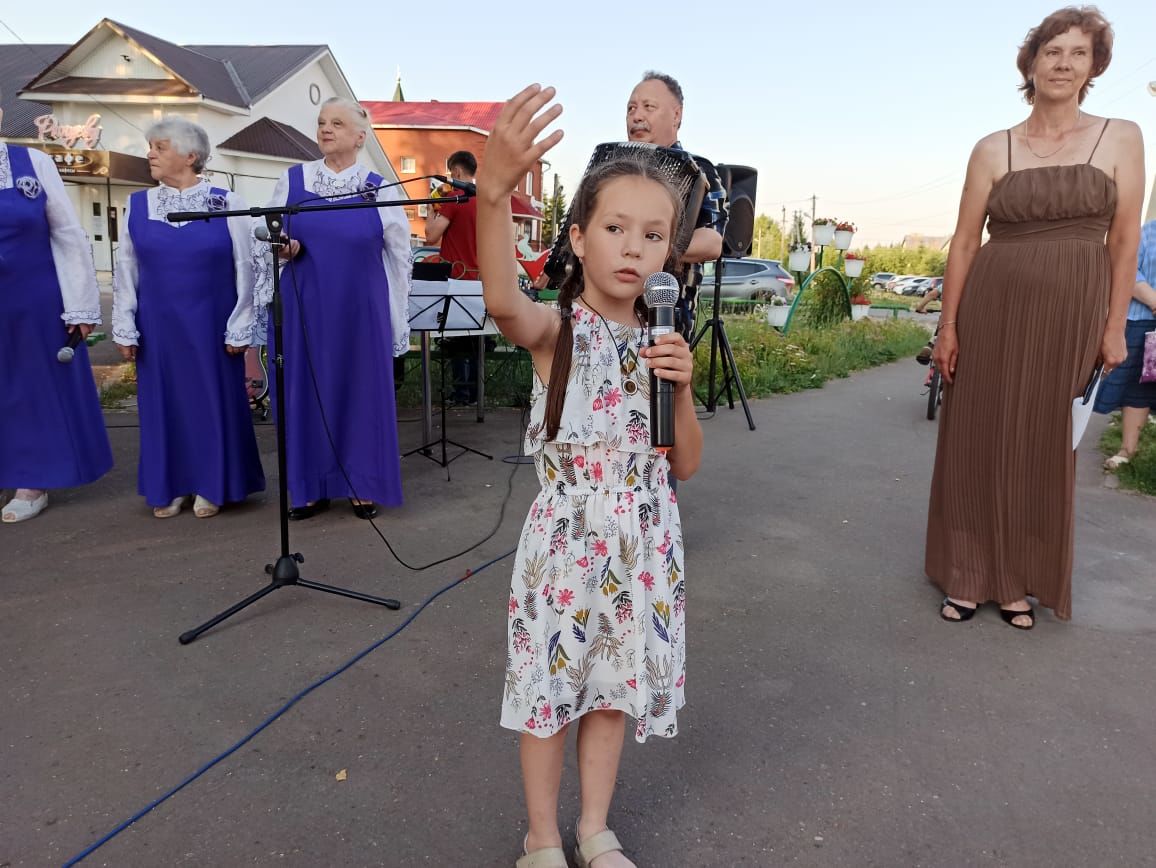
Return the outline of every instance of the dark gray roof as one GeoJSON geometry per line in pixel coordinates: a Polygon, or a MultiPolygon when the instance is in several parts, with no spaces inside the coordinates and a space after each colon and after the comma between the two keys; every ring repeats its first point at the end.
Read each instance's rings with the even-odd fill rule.
{"type": "Polygon", "coordinates": [[[71,46],[50,44],[9,44],[0,46],[0,108],[4,109],[0,135],[12,138],[32,138],[37,134],[32,119],[51,111],[49,106],[41,103],[17,99],[18,95],[25,85],[63,54],[71,46]]]}
{"type": "MultiPolygon", "coordinates": [[[[328,49],[326,45],[233,45],[180,46],[110,19],[104,19],[91,33],[103,26],[109,27],[140,46],[197,92],[212,100],[229,105],[246,108],[275,89],[278,85],[328,49]]],[[[32,82],[29,93],[62,93],[63,84],[55,81],[34,82],[84,40],[72,46],[30,46],[34,49],[56,49],[38,51],[40,60],[19,83],[19,89],[32,82]]],[[[144,93],[150,93],[148,81],[134,80],[144,93]]],[[[11,78],[0,71],[0,87],[7,87],[11,78]]],[[[0,56],[12,49],[24,46],[0,46],[0,56]]],[[[77,88],[85,92],[95,92],[90,88],[77,88]]]]}
{"type": "Polygon", "coordinates": [[[190,45],[188,49],[223,62],[228,62],[239,77],[252,102],[255,102],[274,90],[277,86],[319,55],[329,50],[326,45],[190,45]]]}
{"type": "Polygon", "coordinates": [[[265,117],[251,124],[219,144],[218,148],[300,161],[319,160],[322,155],[315,141],[290,126],[265,117]]]}
{"type": "Polygon", "coordinates": [[[151,53],[164,65],[210,99],[229,105],[244,107],[251,105],[249,95],[230,63],[166,41],[109,19],[108,23],[151,53]]]}

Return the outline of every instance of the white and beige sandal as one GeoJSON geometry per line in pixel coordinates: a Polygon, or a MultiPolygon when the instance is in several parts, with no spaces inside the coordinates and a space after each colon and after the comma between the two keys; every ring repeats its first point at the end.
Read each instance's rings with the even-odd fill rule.
{"type": "Polygon", "coordinates": [[[1130,462],[1132,455],[1124,450],[1121,450],[1114,455],[1106,459],[1103,466],[1106,471],[1112,472],[1117,470],[1122,466],[1130,462]]]}
{"type": "Polygon", "coordinates": [[[597,858],[607,853],[624,850],[614,833],[608,828],[596,834],[591,836],[585,840],[579,840],[575,852],[575,858],[579,868],[589,868],[590,863],[597,858]]]}
{"type": "Polygon", "coordinates": [[[4,523],[16,523],[28,520],[37,516],[47,507],[48,501],[47,491],[42,491],[37,497],[31,500],[20,498],[13,498],[3,509],[1,518],[4,523]]]}
{"type": "Polygon", "coordinates": [[[198,519],[202,519],[212,517],[219,513],[220,507],[198,494],[195,498],[194,505],[194,514],[198,519]]]}
{"type": "Polygon", "coordinates": [[[523,856],[516,860],[515,868],[568,868],[568,863],[563,849],[559,847],[552,847],[542,848],[531,852],[527,851],[528,835],[523,844],[523,856]]]}
{"type": "Polygon", "coordinates": [[[172,501],[168,506],[162,507],[155,507],[152,512],[156,518],[163,519],[171,518],[177,516],[182,510],[188,500],[188,496],[179,496],[172,501]]]}

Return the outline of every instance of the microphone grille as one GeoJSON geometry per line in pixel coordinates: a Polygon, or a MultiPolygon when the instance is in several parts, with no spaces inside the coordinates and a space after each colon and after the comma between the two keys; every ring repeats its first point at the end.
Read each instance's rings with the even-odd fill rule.
{"type": "Polygon", "coordinates": [[[646,278],[644,285],[644,299],[647,307],[662,306],[674,306],[678,300],[680,288],[677,278],[667,272],[657,272],[646,278]]]}

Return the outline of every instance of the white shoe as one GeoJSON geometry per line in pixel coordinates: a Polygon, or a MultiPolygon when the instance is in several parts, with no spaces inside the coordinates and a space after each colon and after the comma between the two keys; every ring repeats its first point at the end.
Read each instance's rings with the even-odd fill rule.
{"type": "Polygon", "coordinates": [[[2,519],[3,523],[15,523],[25,521],[38,516],[48,505],[48,496],[46,490],[33,500],[17,499],[12,500],[3,508],[2,519]]]}
{"type": "Polygon", "coordinates": [[[167,507],[157,507],[153,509],[153,513],[156,518],[165,519],[174,517],[181,512],[188,498],[187,496],[179,496],[172,501],[167,507]]]}
{"type": "Polygon", "coordinates": [[[207,518],[212,517],[218,514],[220,507],[198,494],[195,498],[194,505],[194,513],[197,518],[207,518]]]}
{"type": "Polygon", "coordinates": [[[1122,450],[1105,460],[1104,465],[1105,470],[1111,472],[1118,470],[1122,466],[1129,463],[1131,458],[1130,454],[1122,450]]]}

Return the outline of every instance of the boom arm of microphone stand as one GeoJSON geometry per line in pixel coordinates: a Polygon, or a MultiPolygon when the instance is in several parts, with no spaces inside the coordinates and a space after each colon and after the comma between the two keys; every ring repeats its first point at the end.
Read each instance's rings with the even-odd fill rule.
{"type": "Polygon", "coordinates": [[[171,223],[184,222],[240,216],[261,218],[273,215],[279,216],[315,212],[346,210],[366,208],[401,207],[413,205],[459,203],[467,201],[472,196],[464,193],[455,196],[381,201],[361,201],[304,207],[289,205],[274,207],[255,207],[247,209],[196,212],[171,212],[166,219],[171,223]]]}

